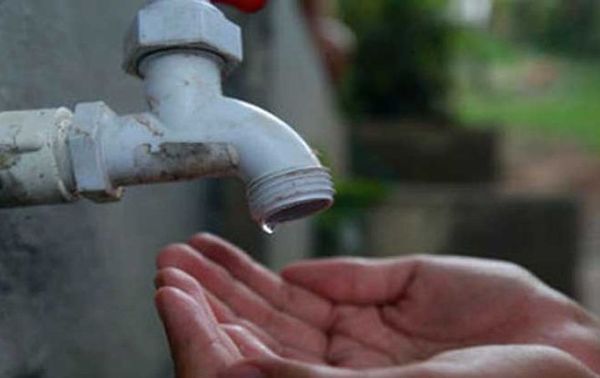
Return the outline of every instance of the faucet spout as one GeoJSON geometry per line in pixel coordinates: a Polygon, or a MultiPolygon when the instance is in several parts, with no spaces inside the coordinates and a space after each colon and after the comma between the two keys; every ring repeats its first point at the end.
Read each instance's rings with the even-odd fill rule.
{"type": "Polygon", "coordinates": [[[154,114],[161,122],[172,138],[177,140],[196,141],[216,145],[229,145],[235,150],[238,162],[235,174],[246,183],[249,205],[252,216],[259,224],[272,225],[305,217],[326,209],[332,205],[334,192],[330,173],[320,163],[314,152],[300,136],[284,122],[263,110],[244,102],[222,96],[221,87],[221,72],[218,58],[210,53],[182,51],[155,55],[144,60],[140,68],[145,80],[146,96],[154,114]]]}
{"type": "Polygon", "coordinates": [[[255,221],[271,229],[278,224],[303,218],[327,209],[333,204],[334,188],[329,170],[322,166],[314,152],[294,130],[282,121],[270,114],[252,105],[232,99],[222,99],[214,109],[221,125],[229,126],[223,129],[219,128],[213,131],[215,140],[226,140],[234,146],[240,157],[238,175],[247,184],[247,193],[251,214],[255,221]]]}

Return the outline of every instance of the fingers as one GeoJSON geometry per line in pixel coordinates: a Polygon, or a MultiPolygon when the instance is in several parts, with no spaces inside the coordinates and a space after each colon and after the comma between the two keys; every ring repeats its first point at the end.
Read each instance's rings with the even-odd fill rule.
{"type": "Polygon", "coordinates": [[[301,361],[310,362],[321,361],[312,355],[297,349],[283,346],[258,326],[244,319],[240,319],[223,303],[209,292],[205,292],[197,281],[186,273],[176,268],[165,268],[158,272],[155,283],[158,288],[168,286],[180,289],[192,297],[204,307],[209,306],[211,310],[207,315],[211,320],[210,325],[220,337],[223,344],[234,354],[242,353],[245,357],[251,357],[255,358],[272,356],[276,355],[301,361]],[[261,351],[269,351],[268,355],[257,353],[261,351]],[[250,355],[245,354],[243,350],[250,351],[250,355]],[[221,324],[217,327],[217,322],[221,324]]]}
{"type": "Polygon", "coordinates": [[[246,329],[264,345],[276,354],[280,356],[282,347],[280,343],[273,338],[261,328],[246,319],[240,318],[226,305],[217,298],[211,293],[206,293],[208,301],[216,316],[219,323],[224,324],[235,325],[246,329]]]}
{"type": "MultiPolygon", "coordinates": [[[[322,356],[307,352],[289,345],[283,345],[266,332],[265,330],[253,323],[236,315],[223,303],[211,293],[206,293],[206,296],[214,311],[219,322],[223,324],[239,326],[243,328],[256,338],[259,342],[270,350],[275,355],[281,357],[303,362],[310,362],[315,363],[324,361],[322,356]]],[[[240,347],[238,343],[238,348],[240,347]]]]}
{"type": "Polygon", "coordinates": [[[221,326],[222,328],[236,344],[244,357],[249,358],[278,358],[272,351],[247,329],[241,326],[225,324],[221,326]]]}
{"type": "Polygon", "coordinates": [[[287,314],[281,312],[272,307],[268,302],[245,285],[231,276],[227,270],[198,253],[189,246],[185,245],[177,245],[166,248],[157,261],[160,268],[174,267],[184,271],[192,276],[238,317],[249,321],[255,324],[284,346],[299,349],[317,356],[322,356],[326,347],[326,337],[321,331],[287,314]]]}
{"type": "Polygon", "coordinates": [[[208,234],[200,234],[195,236],[190,240],[190,244],[206,257],[225,269],[234,277],[266,300],[275,308],[307,322],[318,328],[325,329],[329,324],[331,312],[331,304],[326,300],[294,285],[290,285],[283,281],[280,277],[254,261],[245,253],[237,247],[218,237],[208,234]]]}
{"type": "MultiPolygon", "coordinates": [[[[180,270],[173,268],[167,268],[165,269],[161,269],[157,274],[155,280],[155,285],[157,289],[167,286],[170,287],[177,288],[183,291],[193,298],[198,304],[198,305],[204,309],[209,309],[210,307],[203,291],[198,282],[186,273],[180,270]]],[[[206,316],[211,319],[211,323],[216,323],[214,315],[211,311],[206,311],[206,316]]]]}
{"type": "Polygon", "coordinates": [[[204,319],[203,325],[211,334],[216,336],[221,344],[231,352],[231,354],[239,356],[239,351],[235,345],[220,329],[217,321],[205,295],[204,291],[198,282],[186,273],[180,270],[172,268],[168,268],[159,271],[155,279],[155,284],[158,289],[162,287],[170,287],[178,289],[189,295],[196,303],[197,309],[204,319]]]}
{"type": "Polygon", "coordinates": [[[205,377],[214,377],[241,359],[241,355],[232,351],[223,341],[222,335],[210,317],[208,309],[199,304],[193,297],[179,289],[171,287],[162,287],[157,292],[155,300],[157,308],[165,327],[176,368],[176,374],[178,378],[198,378],[198,372],[203,372],[205,377]]]}
{"type": "Polygon", "coordinates": [[[419,258],[410,258],[390,260],[371,260],[347,258],[338,258],[297,263],[287,267],[282,272],[283,278],[293,284],[303,287],[335,302],[347,304],[362,305],[384,304],[396,301],[405,291],[416,274],[419,264],[419,258]]]}

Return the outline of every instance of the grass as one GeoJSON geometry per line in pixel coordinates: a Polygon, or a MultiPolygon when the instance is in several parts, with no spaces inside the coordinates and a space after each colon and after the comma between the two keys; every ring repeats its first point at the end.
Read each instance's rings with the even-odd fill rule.
{"type": "Polygon", "coordinates": [[[494,125],[504,127],[516,127],[527,128],[539,132],[563,136],[576,139],[591,147],[600,151],[600,62],[578,60],[561,57],[535,54],[515,50],[509,59],[496,58],[488,61],[487,71],[489,76],[497,78],[483,88],[465,82],[464,78],[459,81],[455,99],[455,109],[460,121],[468,125],[494,125]],[[538,87],[528,85],[528,77],[539,75],[542,68],[551,67],[552,79],[538,87]],[[543,61],[543,66],[535,66],[543,61]]]}

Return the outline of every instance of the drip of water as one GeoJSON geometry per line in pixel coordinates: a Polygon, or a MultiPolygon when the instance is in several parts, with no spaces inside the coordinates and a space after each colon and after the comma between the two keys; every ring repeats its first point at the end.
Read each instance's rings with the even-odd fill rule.
{"type": "Polygon", "coordinates": [[[275,233],[277,226],[276,224],[270,223],[263,223],[261,227],[264,232],[269,235],[273,235],[275,233]]]}

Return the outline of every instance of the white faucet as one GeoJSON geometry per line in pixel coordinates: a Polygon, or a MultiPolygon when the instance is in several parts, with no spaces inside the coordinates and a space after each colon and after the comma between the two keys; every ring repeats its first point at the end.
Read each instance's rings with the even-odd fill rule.
{"type": "Polygon", "coordinates": [[[204,0],[151,0],[139,12],[127,38],[125,70],[144,79],[146,97],[152,112],[119,117],[101,102],[78,104],[73,113],[66,108],[0,113],[0,207],[72,202],[84,197],[99,202],[120,200],[125,186],[196,179],[200,177],[237,176],[246,183],[251,216],[267,231],[280,223],[304,217],[331,207],[334,191],[329,171],[323,167],[309,146],[286,124],[272,115],[252,105],[223,96],[221,86],[222,76],[233,69],[242,59],[241,36],[239,28],[228,20],[216,7],[204,0]]]}

